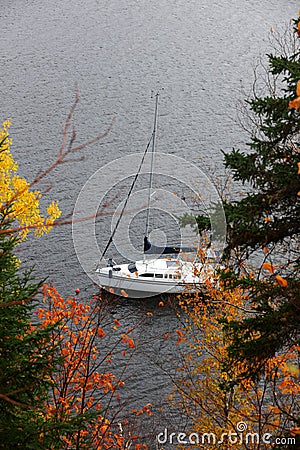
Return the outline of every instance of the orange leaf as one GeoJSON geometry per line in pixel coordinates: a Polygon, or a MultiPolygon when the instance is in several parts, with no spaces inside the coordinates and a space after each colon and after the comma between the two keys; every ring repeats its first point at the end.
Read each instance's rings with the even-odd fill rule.
{"type": "Polygon", "coordinates": [[[300,427],[295,427],[290,430],[290,431],[292,435],[292,436],[299,435],[300,435],[300,427]]]}
{"type": "Polygon", "coordinates": [[[117,327],[120,327],[121,325],[121,323],[116,319],[114,319],[114,322],[117,327]]]}
{"type": "Polygon", "coordinates": [[[123,448],[124,438],[123,436],[120,436],[116,434],[114,434],[114,438],[116,439],[117,445],[120,447],[118,448],[123,448]]]}
{"type": "Polygon", "coordinates": [[[61,352],[63,356],[64,355],[65,356],[69,354],[69,352],[66,348],[62,348],[61,352]]]}
{"type": "Polygon", "coordinates": [[[296,96],[299,97],[300,95],[300,79],[297,83],[296,90],[296,96]]]}
{"type": "Polygon", "coordinates": [[[266,270],[268,270],[272,275],[274,272],[275,267],[271,264],[271,263],[267,262],[263,264],[262,267],[263,268],[266,270]]]}
{"type": "Polygon", "coordinates": [[[181,339],[184,335],[184,333],[180,330],[177,329],[175,330],[176,332],[180,337],[181,339]]]}
{"type": "Polygon", "coordinates": [[[179,336],[176,342],[177,345],[183,341],[186,342],[183,340],[184,334],[181,330],[176,329],[175,332],[176,330],[176,332],[179,336]]]}
{"type": "Polygon", "coordinates": [[[295,99],[290,101],[289,104],[289,108],[298,109],[300,108],[300,97],[298,97],[295,99]]]}
{"type": "Polygon", "coordinates": [[[135,348],[135,345],[133,339],[129,338],[128,341],[129,348],[135,348]]]}
{"type": "Polygon", "coordinates": [[[105,333],[102,328],[99,328],[98,331],[98,335],[100,338],[104,337],[105,333]]]}
{"type": "Polygon", "coordinates": [[[150,408],[152,405],[153,404],[147,403],[149,404],[145,405],[143,409],[144,409],[144,413],[145,411],[147,415],[151,416],[152,414],[152,412],[150,408]]]}
{"type": "Polygon", "coordinates": [[[297,174],[300,174],[300,162],[297,163],[298,167],[298,171],[297,174]]]}
{"type": "Polygon", "coordinates": [[[279,275],[275,275],[277,276],[275,277],[278,284],[282,287],[287,287],[288,283],[286,280],[279,275]]]}

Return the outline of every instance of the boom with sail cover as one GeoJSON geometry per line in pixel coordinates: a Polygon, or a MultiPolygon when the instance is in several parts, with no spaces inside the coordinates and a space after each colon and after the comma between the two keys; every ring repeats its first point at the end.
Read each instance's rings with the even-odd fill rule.
{"type": "Polygon", "coordinates": [[[150,242],[147,236],[145,236],[144,239],[144,253],[149,254],[177,254],[183,252],[195,252],[198,250],[195,248],[190,247],[170,246],[166,246],[164,247],[155,245],[150,242]]]}

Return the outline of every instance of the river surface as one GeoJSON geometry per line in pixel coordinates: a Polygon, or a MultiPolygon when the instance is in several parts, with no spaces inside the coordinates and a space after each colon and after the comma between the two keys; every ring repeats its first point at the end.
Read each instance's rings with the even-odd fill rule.
{"type": "MultiPolygon", "coordinates": [[[[108,212],[114,211],[124,199],[132,178],[136,157],[117,163],[117,159],[144,151],[152,131],[154,103],[150,93],[160,91],[159,120],[157,152],[169,154],[170,180],[166,175],[155,178],[156,187],[166,192],[177,190],[182,198],[186,196],[187,182],[184,173],[177,183],[172,176],[179,157],[196,165],[205,177],[223,176],[222,151],[244,147],[247,136],[239,126],[237,118],[237,103],[252,92],[253,69],[260,55],[270,49],[270,29],[281,30],[297,12],[296,2],[285,0],[151,0],[71,0],[67,1],[17,0],[8,2],[1,1],[1,66],[0,71],[1,119],[12,118],[13,153],[20,166],[19,173],[31,180],[55,159],[62,140],[62,129],[75,96],[75,84],[78,83],[80,100],[72,119],[79,144],[103,132],[112,124],[107,136],[72,157],[72,161],[58,167],[39,187],[41,191],[51,190],[42,201],[43,207],[52,199],[58,199],[65,218],[72,213],[79,194],[87,181],[102,167],[113,162],[111,169],[117,175],[118,183],[104,176],[95,195],[108,195],[108,212]],[[83,161],[73,161],[83,156],[83,161]]],[[[159,367],[163,362],[171,372],[179,364],[175,330],[181,326],[174,308],[160,308],[156,299],[140,301],[127,300],[115,305],[113,314],[117,317],[126,316],[126,325],[144,323],[137,332],[143,347],[131,364],[128,379],[122,394],[132,404],[152,403],[156,409],[164,403],[171,386],[169,378],[159,367]],[[157,338],[166,333],[173,336],[169,345],[157,338]]],[[[78,260],[74,249],[71,224],[51,230],[50,234],[40,239],[29,239],[22,250],[24,263],[35,266],[38,278],[47,276],[63,295],[72,294],[80,287],[82,296],[95,294],[99,291],[78,260]]],[[[110,214],[97,220],[97,243],[101,253],[111,232],[110,214]]],[[[133,206],[134,219],[130,225],[129,235],[135,246],[143,232],[144,212],[133,206]]],[[[176,238],[176,209],[156,227],[163,233],[156,236],[162,239],[170,229],[176,238]]],[[[162,432],[170,416],[165,412],[152,427],[153,432],[162,432]]],[[[91,270],[96,263],[90,255],[87,242],[85,260],[91,260],[91,270]]],[[[113,257],[125,255],[115,247],[113,257]]],[[[141,180],[141,188],[146,189],[146,180],[141,180]]],[[[168,196],[166,203],[174,203],[168,196]]]]}

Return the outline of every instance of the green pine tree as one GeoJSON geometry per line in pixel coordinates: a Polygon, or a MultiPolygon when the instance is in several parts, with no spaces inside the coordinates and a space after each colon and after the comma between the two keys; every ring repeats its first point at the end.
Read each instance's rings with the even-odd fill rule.
{"type": "MultiPolygon", "coordinates": [[[[40,327],[33,313],[38,304],[40,283],[35,282],[31,270],[22,271],[20,262],[16,256],[16,246],[21,242],[18,233],[13,231],[14,224],[9,218],[9,211],[2,205],[0,212],[0,448],[7,450],[18,448],[39,450],[52,449],[60,449],[64,447],[63,437],[85,428],[86,424],[94,418],[93,414],[80,414],[68,417],[47,417],[45,403],[50,397],[53,375],[59,371],[61,366],[61,360],[53,343],[52,332],[57,333],[57,323],[46,327],[40,327]]],[[[12,203],[9,208],[14,208],[12,203]]]]}
{"type": "Polygon", "coordinates": [[[1,214],[0,227],[2,234],[0,234],[0,448],[41,448],[39,442],[43,402],[47,395],[49,388],[48,376],[53,369],[52,364],[55,349],[47,347],[46,343],[49,338],[50,330],[31,329],[31,312],[35,305],[34,299],[38,292],[39,284],[33,282],[30,271],[20,275],[19,262],[13,252],[18,242],[18,238],[11,233],[4,233],[12,225],[5,214],[1,214]]]}
{"type": "MultiPolygon", "coordinates": [[[[83,441],[93,442],[94,435],[90,435],[87,429],[96,431],[104,411],[92,407],[81,401],[81,410],[75,407],[70,410],[60,407],[59,386],[61,380],[63,386],[76,385],[75,381],[67,380],[70,372],[79,379],[82,368],[78,365],[74,373],[70,363],[67,370],[65,366],[66,359],[62,351],[66,343],[61,332],[62,323],[66,318],[49,320],[50,325],[46,326],[50,305],[46,306],[44,319],[39,319],[40,302],[43,297],[41,286],[44,282],[36,282],[32,270],[24,270],[16,255],[21,252],[23,240],[26,236],[26,226],[33,227],[39,236],[44,233],[47,220],[54,221],[59,215],[59,209],[54,201],[47,210],[48,219],[43,218],[39,211],[38,191],[32,194],[26,180],[16,175],[16,164],[10,152],[9,121],[5,121],[0,128],[0,161],[1,165],[0,176],[1,193],[0,210],[0,449],[60,450],[73,445],[79,450],[83,441]]],[[[89,366],[87,377],[91,377],[95,369],[89,366]]],[[[93,339],[87,358],[91,358],[93,339]]],[[[107,440],[113,433],[109,430],[107,440]]],[[[62,395],[68,397],[67,392],[63,391],[62,395]]]]}
{"type": "MultiPolygon", "coordinates": [[[[269,79],[274,79],[273,89],[262,96],[256,95],[247,101],[254,126],[249,144],[245,150],[234,150],[224,155],[226,168],[230,169],[234,180],[244,185],[245,195],[240,199],[224,202],[228,230],[227,241],[224,257],[229,269],[221,275],[229,286],[243,286],[249,293],[251,308],[258,314],[251,314],[242,321],[232,321],[228,323],[224,320],[226,330],[234,341],[230,351],[231,363],[238,360],[246,362],[252,375],[258,374],[265,362],[286,345],[299,345],[300,321],[300,288],[299,283],[300,255],[299,242],[300,220],[300,100],[298,106],[300,71],[300,17],[293,24],[294,28],[289,36],[285,33],[285,40],[282,46],[282,54],[268,54],[269,67],[268,72],[269,79]],[[274,264],[274,274],[264,273],[261,265],[263,260],[274,264]],[[244,263],[256,267],[256,272],[243,272],[244,263]],[[261,273],[268,274],[269,278],[262,278],[261,273]]],[[[199,229],[207,229],[206,219],[201,217],[198,221],[199,229]]]]}
{"type": "Polygon", "coordinates": [[[290,37],[293,51],[279,55],[268,55],[269,63],[269,76],[277,78],[277,88],[271,93],[263,97],[255,97],[249,101],[249,106],[256,119],[257,126],[246,151],[234,150],[225,156],[225,166],[232,171],[234,179],[250,187],[249,192],[239,201],[225,202],[228,230],[228,243],[225,256],[232,258],[234,271],[224,274],[228,282],[242,285],[249,290],[251,302],[258,314],[250,316],[240,323],[234,322],[227,324],[227,330],[235,337],[231,357],[246,360],[253,369],[258,369],[269,358],[286,345],[299,344],[300,321],[299,248],[300,214],[300,178],[298,172],[298,164],[300,160],[300,114],[298,109],[292,107],[300,77],[300,52],[298,32],[299,18],[294,22],[296,39],[290,37]],[[263,255],[274,264],[274,271],[267,282],[249,275],[241,278],[237,276],[241,260],[254,261],[263,255]]]}

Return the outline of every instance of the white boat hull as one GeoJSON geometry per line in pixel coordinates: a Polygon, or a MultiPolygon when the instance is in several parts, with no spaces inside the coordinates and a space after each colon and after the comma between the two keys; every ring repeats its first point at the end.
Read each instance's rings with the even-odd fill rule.
{"type": "MultiPolygon", "coordinates": [[[[128,270],[128,265],[124,264],[117,266],[101,268],[96,270],[98,277],[100,286],[113,294],[133,298],[145,298],[162,294],[181,294],[184,292],[195,292],[203,289],[205,281],[209,276],[194,274],[191,263],[182,263],[174,259],[158,259],[151,261],[139,261],[135,263],[137,270],[133,273],[128,270]]],[[[204,267],[199,265],[195,270],[195,273],[204,267]]]]}
{"type": "Polygon", "coordinates": [[[121,277],[114,276],[110,279],[109,276],[99,274],[99,285],[113,294],[120,295],[127,297],[135,298],[139,297],[142,298],[162,294],[179,294],[185,292],[194,292],[200,289],[201,285],[200,283],[196,284],[162,282],[158,282],[155,280],[150,281],[125,279],[121,277]]]}

